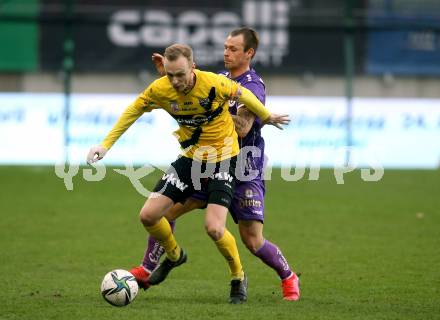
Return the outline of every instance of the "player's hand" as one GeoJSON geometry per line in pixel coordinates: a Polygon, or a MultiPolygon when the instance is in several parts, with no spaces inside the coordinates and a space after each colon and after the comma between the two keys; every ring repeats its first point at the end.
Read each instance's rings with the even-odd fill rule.
{"type": "Polygon", "coordinates": [[[283,125],[287,125],[290,123],[290,119],[289,115],[285,114],[280,115],[280,114],[271,113],[270,117],[266,120],[264,124],[267,124],[272,125],[276,127],[281,130],[283,130],[283,125]]]}
{"type": "Polygon", "coordinates": [[[87,163],[90,164],[94,163],[100,160],[104,157],[107,152],[107,149],[102,146],[93,146],[95,147],[91,147],[88,153],[87,158],[87,163]]]}
{"type": "Polygon", "coordinates": [[[165,76],[166,74],[164,67],[164,58],[161,54],[157,53],[153,53],[152,57],[152,61],[154,64],[157,71],[160,76],[165,76]]]}

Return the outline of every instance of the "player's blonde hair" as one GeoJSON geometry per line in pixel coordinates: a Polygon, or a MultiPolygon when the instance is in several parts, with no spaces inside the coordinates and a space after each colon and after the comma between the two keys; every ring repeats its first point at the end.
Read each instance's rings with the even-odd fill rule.
{"type": "Polygon", "coordinates": [[[173,44],[165,49],[164,56],[167,60],[172,61],[173,61],[177,60],[180,56],[184,56],[188,61],[191,66],[193,63],[193,51],[191,47],[187,45],[181,44],[173,44]]]}

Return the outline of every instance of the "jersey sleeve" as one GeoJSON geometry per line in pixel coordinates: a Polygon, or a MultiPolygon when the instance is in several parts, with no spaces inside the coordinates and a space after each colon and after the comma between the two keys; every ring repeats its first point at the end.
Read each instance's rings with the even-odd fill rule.
{"type": "Polygon", "coordinates": [[[156,106],[152,93],[151,84],[147,89],[138,96],[134,102],[127,107],[121,115],[116,123],[111,130],[104,139],[101,144],[101,145],[107,149],[110,149],[113,145],[128,128],[144,113],[149,112],[157,107],[156,106]]]}
{"type": "Polygon", "coordinates": [[[264,85],[261,82],[251,81],[250,82],[246,82],[243,86],[244,87],[251,91],[258,99],[262,104],[265,104],[265,98],[266,98],[264,85]]]}
{"type": "Polygon", "coordinates": [[[238,100],[242,104],[243,104],[252,112],[262,120],[264,121],[268,119],[270,115],[269,111],[257,98],[250,90],[243,87],[236,82],[221,75],[217,75],[219,79],[221,91],[225,100],[238,100]]]}
{"type": "Polygon", "coordinates": [[[224,100],[229,100],[234,98],[238,89],[240,85],[236,82],[228,78],[223,74],[219,74],[217,75],[218,83],[217,87],[220,88],[221,98],[224,100]]]}
{"type": "Polygon", "coordinates": [[[235,95],[235,98],[239,100],[238,101],[246,106],[248,110],[252,112],[263,121],[267,120],[270,116],[270,112],[269,111],[255,95],[248,89],[244,87],[239,87],[235,95]]]}

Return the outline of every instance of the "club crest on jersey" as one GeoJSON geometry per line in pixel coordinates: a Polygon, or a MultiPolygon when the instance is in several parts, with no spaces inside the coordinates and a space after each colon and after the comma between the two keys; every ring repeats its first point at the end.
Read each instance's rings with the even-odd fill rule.
{"type": "Polygon", "coordinates": [[[172,112],[175,113],[179,111],[179,107],[177,102],[175,101],[171,101],[170,103],[170,107],[172,112]]]}
{"type": "Polygon", "coordinates": [[[210,101],[209,102],[209,97],[206,98],[200,99],[199,98],[199,103],[203,108],[207,109],[208,106],[210,101]]]}
{"type": "Polygon", "coordinates": [[[199,104],[207,111],[211,109],[215,98],[215,87],[212,87],[209,93],[208,97],[199,99],[199,104]]]}

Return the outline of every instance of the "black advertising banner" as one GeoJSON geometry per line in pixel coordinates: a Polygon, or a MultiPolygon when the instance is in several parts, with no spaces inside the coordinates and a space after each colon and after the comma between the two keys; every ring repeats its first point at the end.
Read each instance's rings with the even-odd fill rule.
{"type": "MultiPolygon", "coordinates": [[[[255,28],[260,34],[260,45],[255,60],[255,66],[261,73],[297,73],[308,72],[329,74],[344,73],[343,42],[344,36],[341,19],[344,13],[344,0],[317,0],[313,1],[287,0],[263,1],[251,0],[237,1],[207,2],[203,0],[179,1],[109,1],[83,0],[76,1],[71,18],[73,35],[75,46],[74,50],[75,70],[82,72],[122,71],[127,72],[153,69],[150,56],[154,52],[163,52],[164,48],[173,43],[186,43],[193,47],[195,60],[198,67],[215,71],[223,68],[223,44],[227,35],[232,29],[245,25],[255,28]],[[324,20],[319,14],[310,16],[310,12],[322,12],[326,15],[324,20]],[[332,10],[330,15],[326,13],[325,9],[332,10]]],[[[59,70],[62,65],[62,51],[66,14],[64,7],[57,1],[44,0],[41,6],[41,20],[42,20],[40,49],[41,65],[43,70],[59,70]]],[[[362,39],[358,36],[355,43],[357,62],[360,66],[362,55],[362,39]]]]}

